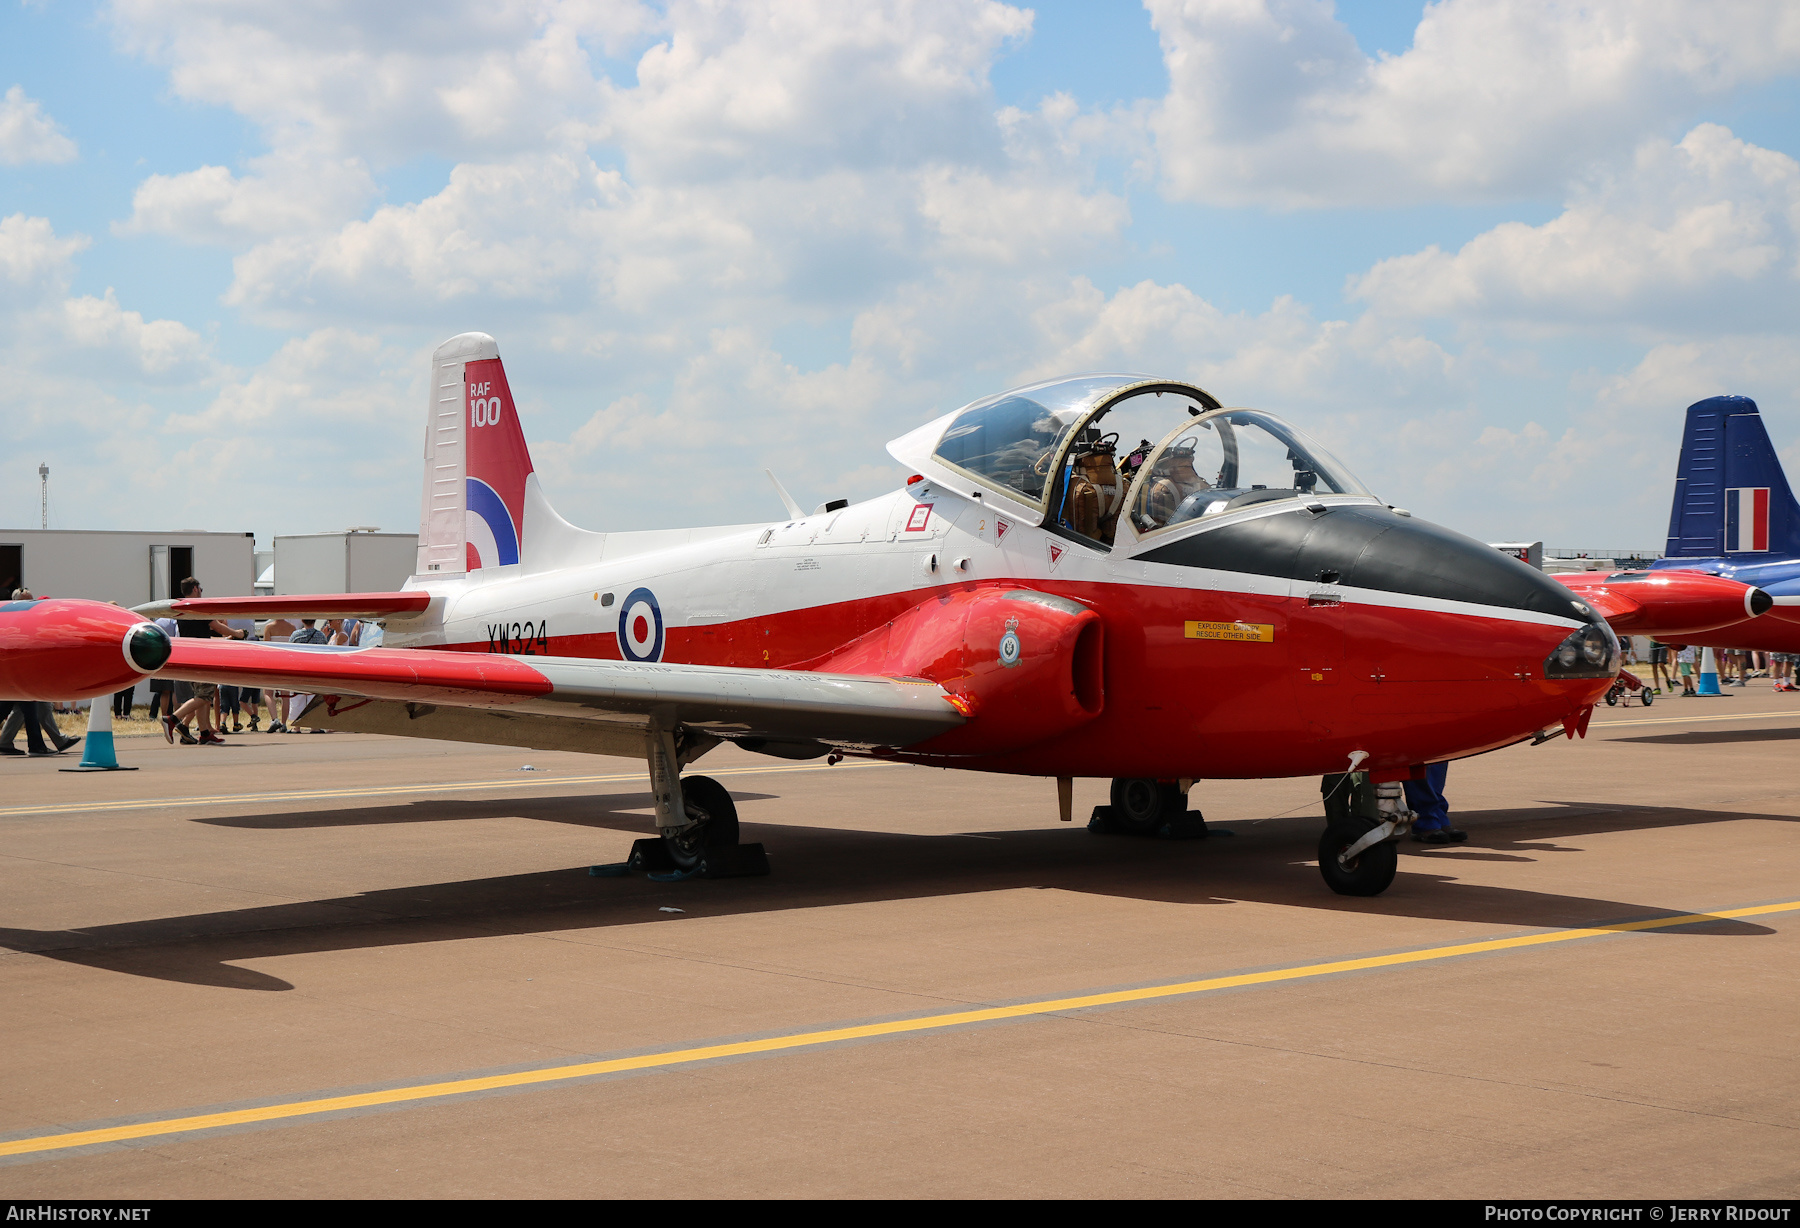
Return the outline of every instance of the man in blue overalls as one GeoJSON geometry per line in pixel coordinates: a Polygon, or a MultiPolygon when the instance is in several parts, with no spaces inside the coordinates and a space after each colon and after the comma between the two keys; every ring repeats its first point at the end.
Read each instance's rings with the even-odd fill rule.
{"type": "Polygon", "coordinates": [[[1447,774],[1447,761],[1426,765],[1424,780],[1405,780],[1404,788],[1407,805],[1418,817],[1413,826],[1413,839],[1421,843],[1444,845],[1461,843],[1467,840],[1467,832],[1452,827],[1444,791],[1447,774]]]}

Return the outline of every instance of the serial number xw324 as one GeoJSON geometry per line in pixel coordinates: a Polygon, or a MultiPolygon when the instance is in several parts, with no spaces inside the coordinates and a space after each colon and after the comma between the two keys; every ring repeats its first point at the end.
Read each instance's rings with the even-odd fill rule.
{"type": "Polygon", "coordinates": [[[550,653],[546,620],[493,624],[485,625],[489,653],[502,653],[514,655],[546,655],[550,653]]]}

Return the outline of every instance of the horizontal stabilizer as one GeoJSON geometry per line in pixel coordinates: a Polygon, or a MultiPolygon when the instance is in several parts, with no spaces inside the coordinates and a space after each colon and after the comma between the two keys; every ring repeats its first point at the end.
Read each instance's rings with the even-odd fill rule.
{"type": "Polygon", "coordinates": [[[330,618],[370,619],[421,614],[431,602],[428,592],[406,592],[294,595],[206,598],[178,598],[147,603],[133,608],[133,612],[148,618],[202,619],[249,618],[261,619],[330,618]]]}

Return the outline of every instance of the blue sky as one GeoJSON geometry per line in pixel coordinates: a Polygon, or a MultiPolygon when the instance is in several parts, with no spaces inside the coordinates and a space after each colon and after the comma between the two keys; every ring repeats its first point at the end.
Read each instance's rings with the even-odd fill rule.
{"type": "Polygon", "coordinates": [[[415,522],[423,360],[446,334],[478,328],[499,338],[548,490],[570,518],[597,528],[750,520],[774,513],[758,469],[774,466],[803,499],[877,494],[896,479],[883,441],[962,400],[1056,370],[1123,366],[1197,379],[1227,401],[1273,409],[1325,439],[1388,499],[1481,537],[1656,546],[1663,530],[1681,407],[1724,390],[1757,396],[1792,464],[1800,461],[1796,305],[1800,37],[1781,5],[1742,5],[1699,27],[1681,9],[1629,4],[1126,3],[738,4],[559,3],[293,8],[132,0],[115,4],[17,5],[0,26],[0,307],[7,312],[0,524],[36,524],[35,465],[50,462],[57,527],[164,524],[272,534],[415,522]]]}

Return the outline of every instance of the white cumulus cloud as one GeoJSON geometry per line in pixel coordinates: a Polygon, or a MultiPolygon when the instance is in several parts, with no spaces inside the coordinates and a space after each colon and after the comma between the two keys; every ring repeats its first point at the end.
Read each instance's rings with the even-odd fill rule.
{"type": "Polygon", "coordinates": [[[1153,122],[1168,190],[1179,198],[1213,203],[1312,206],[1507,199],[1560,190],[1572,179],[1691,114],[1699,102],[1800,67],[1800,9],[1779,0],[1723,0],[1700,9],[1679,0],[1444,0],[1426,7],[1408,51],[1367,58],[1326,0],[1146,0],[1162,44],[1172,88],[1153,122]]]}
{"type": "Polygon", "coordinates": [[[47,291],[65,289],[72,275],[74,256],[89,246],[91,241],[85,235],[57,236],[49,219],[17,213],[0,220],[0,277],[4,284],[5,301],[17,303],[37,298],[47,291]]]}
{"type": "Polygon", "coordinates": [[[67,163],[78,157],[78,147],[43,110],[40,102],[26,96],[21,86],[14,84],[0,98],[0,163],[15,165],[31,163],[67,163]]]}
{"type": "Polygon", "coordinates": [[[200,378],[208,368],[207,348],[200,336],[178,320],[146,320],[141,313],[121,307],[111,288],[102,296],[68,294],[75,272],[75,256],[90,245],[87,235],[58,236],[48,219],[15,214],[0,220],[0,321],[4,321],[4,341],[0,341],[0,364],[13,371],[64,372],[96,378],[142,379],[162,383],[200,378]]]}
{"type": "Polygon", "coordinates": [[[173,175],[152,175],[140,183],[134,194],[132,217],[113,227],[118,235],[163,234],[193,243],[238,246],[279,235],[311,232],[342,224],[358,216],[376,192],[375,183],[361,160],[305,157],[286,151],[251,160],[251,173],[238,177],[228,167],[211,165],[173,175]]]}
{"type": "Polygon", "coordinates": [[[205,0],[113,0],[111,17],[124,47],[168,68],[173,91],[186,100],[228,106],[263,127],[275,145],[308,144],[328,154],[354,153],[375,162],[402,161],[424,151],[457,157],[503,152],[580,132],[593,121],[600,91],[584,41],[612,48],[656,25],[656,15],[633,0],[466,0],[437,4],[399,3],[372,5],[339,0],[297,6],[280,0],[245,0],[224,6],[205,0]]]}
{"type": "Polygon", "coordinates": [[[1646,141],[1628,170],[1582,192],[1560,216],[1540,226],[1509,222],[1482,234],[1452,254],[1434,247],[1381,261],[1351,283],[1351,291],[1384,314],[1528,322],[1538,327],[1626,323],[1711,333],[1744,328],[1759,330],[1776,318],[1792,318],[1800,305],[1800,163],[1784,154],[1750,145],[1715,124],[1697,126],[1680,142],[1646,141]]]}
{"type": "Polygon", "coordinates": [[[958,161],[990,161],[999,152],[987,82],[988,67],[1003,44],[1030,32],[1031,12],[986,0],[952,4],[905,0],[847,6],[824,0],[773,0],[736,4],[690,1],[669,6],[667,34],[638,61],[635,87],[610,89],[606,116],[610,132],[628,153],[633,169],[665,181],[767,174],[802,178],[832,167],[902,167],[949,158],[958,161]]]}

